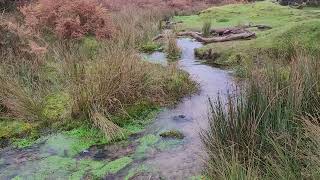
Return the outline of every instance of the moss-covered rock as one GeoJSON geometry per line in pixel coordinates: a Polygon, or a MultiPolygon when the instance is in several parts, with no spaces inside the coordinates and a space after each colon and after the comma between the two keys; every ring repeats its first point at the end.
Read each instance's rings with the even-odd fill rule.
{"type": "Polygon", "coordinates": [[[158,44],[153,42],[149,42],[145,44],[144,44],[140,47],[140,51],[144,52],[145,53],[151,53],[156,51],[160,51],[164,50],[160,47],[162,46],[158,44]]]}
{"type": "Polygon", "coordinates": [[[67,114],[70,107],[70,96],[69,98],[68,94],[64,93],[60,92],[62,93],[54,93],[47,96],[43,105],[42,114],[46,119],[53,120],[61,119],[62,118],[67,114]]]}
{"type": "Polygon", "coordinates": [[[168,131],[167,131],[160,133],[160,136],[164,138],[170,138],[179,139],[183,139],[185,137],[183,133],[177,130],[170,130],[168,131]]]}

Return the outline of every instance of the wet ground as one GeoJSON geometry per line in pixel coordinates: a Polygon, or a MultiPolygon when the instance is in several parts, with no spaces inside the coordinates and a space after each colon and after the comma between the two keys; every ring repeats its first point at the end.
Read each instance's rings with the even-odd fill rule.
{"type": "MultiPolygon", "coordinates": [[[[40,141],[35,145],[29,148],[18,150],[8,149],[0,152],[0,179],[94,179],[98,178],[111,179],[198,179],[201,172],[202,163],[204,159],[199,133],[202,128],[206,128],[208,112],[208,97],[214,99],[219,95],[224,96],[234,83],[230,72],[199,63],[194,56],[194,49],[202,46],[201,44],[190,39],[178,39],[178,44],[182,50],[182,56],[179,62],[179,66],[190,74],[194,80],[198,82],[200,86],[200,90],[198,94],[185,98],[178,104],[174,107],[162,110],[157,116],[153,123],[148,127],[144,133],[130,137],[129,141],[117,143],[113,145],[107,145],[93,146],[85,140],[78,139],[67,134],[60,134],[52,135],[40,141]],[[160,137],[159,134],[167,130],[173,129],[181,131],[186,136],[182,139],[168,139],[160,137]]],[[[158,52],[148,57],[155,61],[158,59],[161,63],[165,62],[165,55],[158,52]]]]}

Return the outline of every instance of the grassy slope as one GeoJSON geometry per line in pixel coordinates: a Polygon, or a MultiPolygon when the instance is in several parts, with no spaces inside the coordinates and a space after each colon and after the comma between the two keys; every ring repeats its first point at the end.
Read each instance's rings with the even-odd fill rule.
{"type": "Polygon", "coordinates": [[[306,8],[302,10],[295,9],[285,6],[281,6],[271,2],[266,1],[249,4],[235,4],[218,7],[213,7],[203,11],[199,15],[185,16],[179,16],[175,17],[175,21],[183,21],[178,28],[180,30],[195,30],[200,31],[204,21],[211,21],[214,28],[227,27],[250,23],[257,24],[264,24],[272,26],[274,28],[266,31],[262,31],[251,29],[257,33],[257,39],[246,41],[238,41],[209,44],[198,50],[200,54],[209,49],[213,49],[213,51],[221,54],[221,58],[217,59],[217,63],[228,64],[233,64],[237,55],[241,56],[243,60],[251,59],[257,55],[264,52],[270,53],[289,53],[290,47],[287,41],[289,39],[297,42],[301,45],[302,44],[311,50],[314,51],[318,49],[317,43],[320,39],[320,9],[314,8],[306,8]]]}

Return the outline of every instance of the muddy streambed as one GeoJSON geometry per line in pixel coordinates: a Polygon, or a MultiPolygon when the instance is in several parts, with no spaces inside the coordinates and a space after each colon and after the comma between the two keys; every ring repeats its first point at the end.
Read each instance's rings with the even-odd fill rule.
{"type": "MultiPolygon", "coordinates": [[[[222,97],[233,87],[233,79],[230,72],[199,63],[194,56],[194,49],[202,46],[202,44],[186,38],[180,38],[178,44],[182,50],[182,56],[179,62],[180,68],[188,72],[194,80],[198,82],[200,86],[200,92],[192,96],[184,98],[181,102],[174,107],[163,109],[156,117],[152,124],[148,127],[144,133],[130,137],[129,141],[117,143],[113,145],[103,146],[94,146],[83,149],[77,145],[82,144],[84,148],[87,142],[78,141],[71,137],[67,137],[61,134],[53,135],[43,141],[36,144],[29,148],[17,150],[8,149],[0,152],[0,179],[94,179],[98,178],[109,179],[198,179],[201,173],[201,169],[203,162],[202,145],[199,136],[199,131],[207,126],[208,106],[208,98],[216,98],[219,93],[222,97]],[[159,136],[160,133],[172,129],[176,129],[182,132],[185,136],[182,140],[176,139],[165,139],[159,136]]],[[[154,61],[165,62],[165,55],[158,52],[147,57],[154,61]]]]}

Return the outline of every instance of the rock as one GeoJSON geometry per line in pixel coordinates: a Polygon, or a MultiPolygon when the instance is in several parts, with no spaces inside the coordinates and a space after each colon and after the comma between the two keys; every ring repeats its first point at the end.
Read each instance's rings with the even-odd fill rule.
{"type": "Polygon", "coordinates": [[[170,130],[168,131],[162,132],[160,135],[161,137],[166,138],[183,139],[185,137],[183,133],[177,130],[170,130]]]}
{"type": "Polygon", "coordinates": [[[213,62],[217,60],[217,59],[222,55],[218,53],[213,51],[213,49],[207,49],[209,50],[205,50],[204,52],[201,52],[197,50],[195,52],[195,56],[199,58],[200,59],[206,60],[210,60],[210,62],[213,62]]]}
{"type": "Polygon", "coordinates": [[[180,115],[177,117],[181,118],[185,118],[187,116],[183,115],[180,115]]]}
{"type": "Polygon", "coordinates": [[[192,121],[192,119],[190,118],[188,118],[184,115],[177,115],[179,116],[175,116],[174,115],[173,120],[179,122],[183,122],[192,121]]]}

